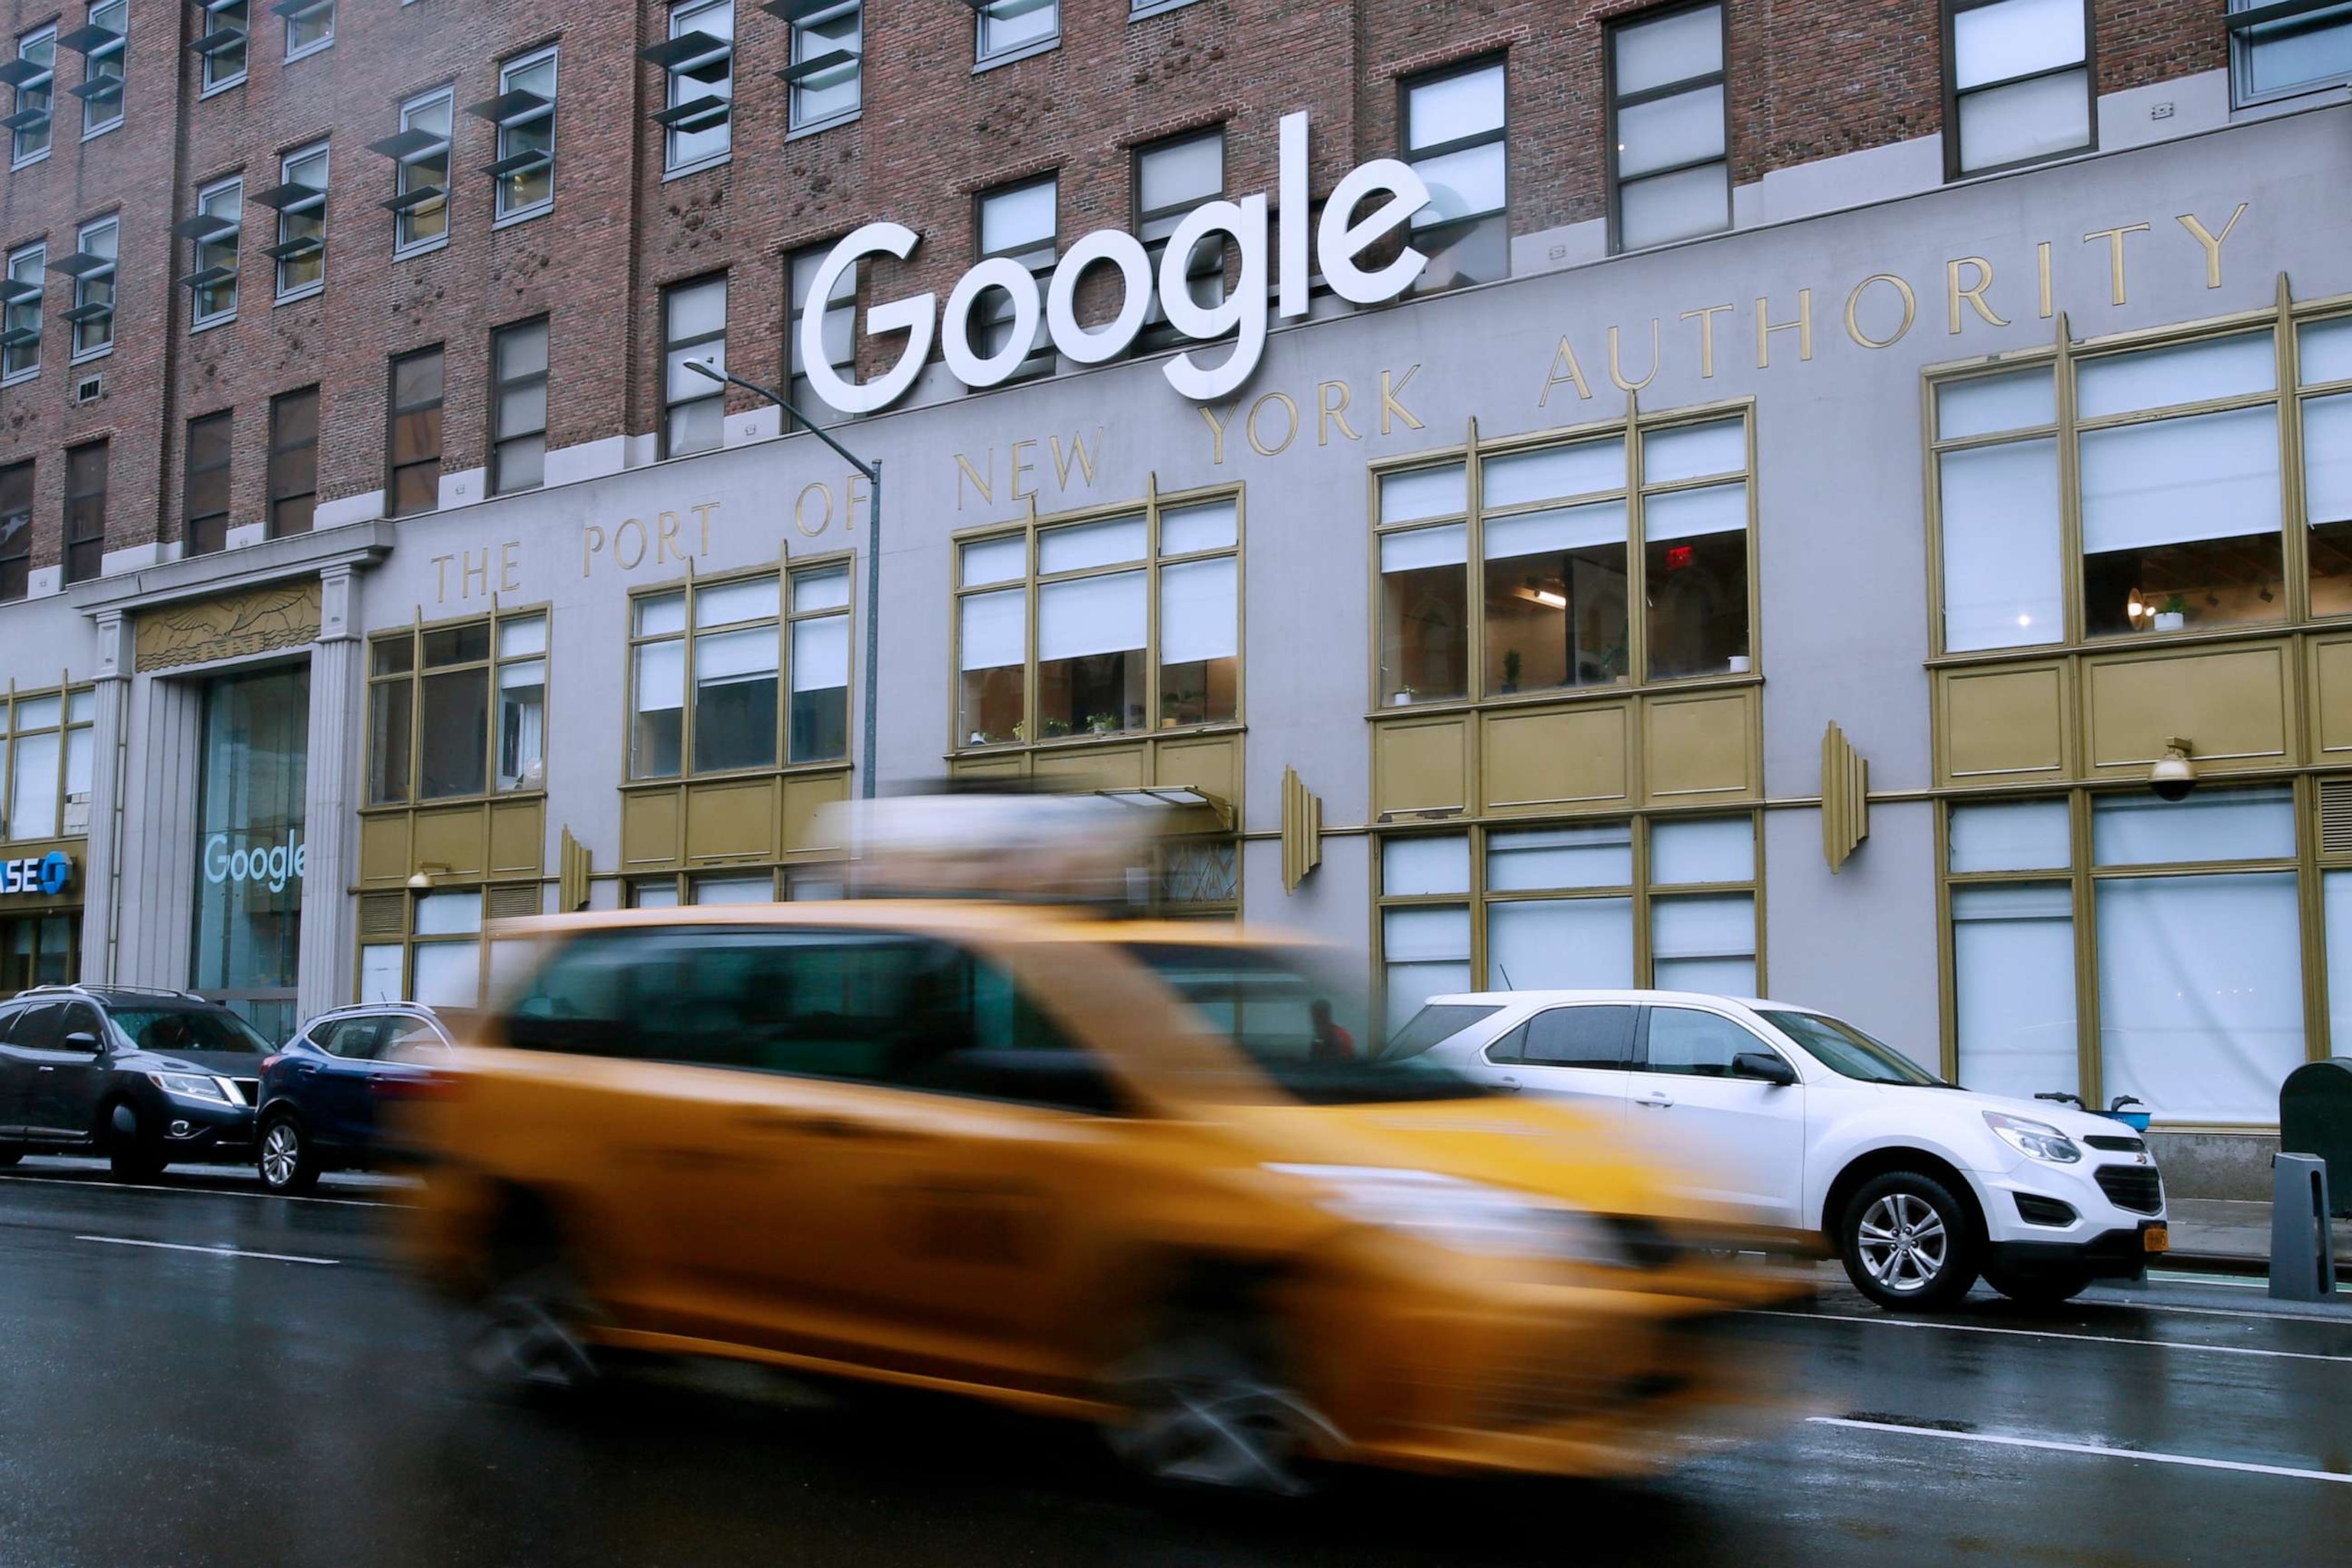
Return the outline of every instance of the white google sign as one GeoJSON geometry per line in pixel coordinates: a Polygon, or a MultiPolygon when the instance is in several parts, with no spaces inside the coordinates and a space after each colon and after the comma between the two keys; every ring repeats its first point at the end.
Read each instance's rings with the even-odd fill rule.
{"type": "MultiPolygon", "coordinates": [[[[892,368],[862,384],[845,379],[832,366],[823,339],[823,310],[805,311],[801,323],[801,358],[815,394],[838,411],[861,414],[884,408],[908,392],[928,358],[935,330],[950,373],[969,388],[991,387],[1006,380],[1030,353],[1042,315],[1057,353],[1082,364],[1105,362],[1126,351],[1143,326],[1156,283],[1143,244],[1125,231],[1106,229],[1085,235],[1062,256],[1041,299],[1035,277],[1009,256],[984,259],[963,275],[949,294],[942,315],[936,294],[928,292],[876,305],[866,314],[871,333],[908,332],[904,350],[892,368]],[[1111,266],[1121,275],[1121,306],[1115,321],[1090,329],[1078,322],[1072,304],[1082,275],[1097,263],[1111,266]],[[971,350],[969,326],[974,304],[989,288],[1005,289],[1014,304],[1004,348],[986,357],[971,350]]],[[[1188,213],[1169,240],[1155,279],[1166,320],[1187,338],[1206,341],[1235,333],[1230,353],[1206,366],[1190,351],[1172,357],[1163,368],[1171,386],[1188,397],[1205,402],[1230,394],[1246,381],[1259,362],[1267,328],[1267,205],[1264,192],[1207,203],[1188,213]],[[1230,236],[1239,254],[1239,275],[1232,292],[1213,307],[1195,302],[1187,289],[1186,264],[1197,242],[1216,235],[1230,236]]],[[[1412,247],[1376,269],[1359,265],[1363,253],[1408,223],[1431,199],[1422,177],[1399,159],[1379,159],[1353,168],[1331,192],[1313,237],[1315,260],[1333,292],[1351,304],[1374,304],[1400,296],[1420,274],[1426,258],[1412,247]],[[1389,197],[1360,223],[1349,220],[1358,205],[1382,194],[1389,197]]],[[[809,299],[828,299],[841,274],[869,255],[908,259],[921,237],[902,224],[867,223],[835,247],[811,282],[809,299]]],[[[1280,121],[1278,182],[1282,212],[1303,216],[1308,210],[1308,114],[1298,111],[1280,121]]],[[[1276,307],[1282,318],[1304,316],[1309,308],[1308,226],[1302,221],[1281,226],[1276,307]]]]}

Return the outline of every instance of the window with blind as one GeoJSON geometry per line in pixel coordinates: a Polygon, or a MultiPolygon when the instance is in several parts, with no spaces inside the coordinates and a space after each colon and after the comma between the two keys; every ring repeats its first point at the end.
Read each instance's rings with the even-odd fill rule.
{"type": "Polygon", "coordinates": [[[1612,129],[1607,140],[1612,184],[1613,249],[1631,250],[1720,230],[1730,225],[1724,6],[1712,3],[1646,12],[1611,24],[1608,40],[1608,74],[1612,129]]]}
{"type": "Polygon", "coordinates": [[[751,575],[723,578],[640,593],[632,599],[629,778],[646,780],[774,768],[781,757],[790,763],[839,763],[848,756],[850,572],[846,562],[831,562],[751,575]]]}
{"type": "Polygon", "coordinates": [[[489,489],[494,495],[537,488],[544,482],[548,416],[549,322],[545,317],[499,328],[492,333],[491,449],[489,489]]]}
{"type": "Polygon", "coordinates": [[[544,788],[548,621],[545,611],[532,610],[437,626],[414,627],[370,639],[368,805],[392,805],[535,790],[544,788]]]}
{"type": "Polygon", "coordinates": [[[444,355],[440,345],[394,357],[391,363],[387,445],[387,515],[397,518],[438,509],[444,429],[444,355]]]}
{"type": "Polygon", "coordinates": [[[95,752],[96,691],[81,689],[0,692],[0,841],[18,843],[88,834],[95,752]]]}
{"type": "Polygon", "coordinates": [[[1240,507],[1238,495],[1164,500],[1118,515],[971,537],[958,542],[956,742],[973,747],[1231,722],[1240,714],[1240,507]]]}
{"type": "Polygon", "coordinates": [[[184,493],[184,550],[186,554],[206,553],[225,548],[229,516],[233,412],[225,410],[190,420],[187,429],[184,493]]]}
{"type": "Polygon", "coordinates": [[[1492,58],[1405,79],[1401,84],[1404,158],[1427,184],[1431,199],[1411,220],[1412,243],[1428,258],[1413,291],[1424,293],[1510,276],[1507,201],[1507,74],[1504,59],[1492,58]]]}
{"type": "Polygon", "coordinates": [[[70,449],[67,455],[63,577],[68,584],[91,580],[100,574],[105,539],[109,458],[109,443],[101,440],[70,449]]]}
{"type": "Polygon", "coordinates": [[[272,401],[268,470],[269,533],[272,538],[310,531],[317,504],[317,454],[319,436],[319,389],[315,386],[282,395],[272,401]]]}

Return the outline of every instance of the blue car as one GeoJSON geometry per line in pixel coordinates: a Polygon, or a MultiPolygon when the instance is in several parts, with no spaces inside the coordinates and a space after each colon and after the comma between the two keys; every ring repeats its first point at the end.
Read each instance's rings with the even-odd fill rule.
{"type": "Polygon", "coordinates": [[[265,1185],[275,1193],[298,1194],[311,1190],[325,1169],[391,1163],[400,1152],[386,1141],[381,1110],[386,1102],[429,1090],[451,1058],[451,1036],[428,1006],[394,1003],[363,1005],[331,1011],[313,1019],[262,1064],[255,1144],[257,1168],[265,1185]]]}

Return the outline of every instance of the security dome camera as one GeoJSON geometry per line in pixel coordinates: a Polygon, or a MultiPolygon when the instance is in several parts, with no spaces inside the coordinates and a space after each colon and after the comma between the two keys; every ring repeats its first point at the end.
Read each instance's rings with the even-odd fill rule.
{"type": "Polygon", "coordinates": [[[2195,766],[2190,755],[2190,742],[2183,739],[2171,738],[2167,740],[2165,755],[2154,764],[2151,774],[2152,788],[2158,797],[2168,802],[2176,802],[2186,798],[2194,788],[2197,781],[2195,766]]]}

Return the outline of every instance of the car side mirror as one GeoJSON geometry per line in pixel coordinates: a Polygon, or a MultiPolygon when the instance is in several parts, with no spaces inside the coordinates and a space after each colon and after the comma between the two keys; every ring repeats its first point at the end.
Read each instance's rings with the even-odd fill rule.
{"type": "Polygon", "coordinates": [[[65,1036],[61,1043],[64,1049],[70,1051],[78,1051],[95,1056],[104,1052],[98,1036],[87,1031],[75,1031],[65,1036]]]}
{"type": "Polygon", "coordinates": [[[1765,1081],[1779,1087],[1792,1086],[1799,1081],[1794,1068],[1776,1053],[1758,1051],[1737,1053],[1732,1064],[1734,1077],[1765,1081]]]}

